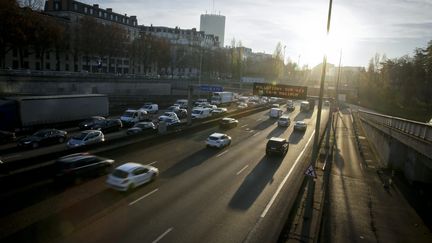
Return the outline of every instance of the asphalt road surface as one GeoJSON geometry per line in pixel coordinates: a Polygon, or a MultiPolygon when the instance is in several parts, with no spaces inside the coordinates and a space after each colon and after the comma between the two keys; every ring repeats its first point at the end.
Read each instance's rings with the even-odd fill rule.
{"type": "MultiPolygon", "coordinates": [[[[268,118],[268,111],[258,113],[240,119],[238,127],[224,132],[233,138],[231,145],[221,150],[206,148],[204,141],[211,133],[224,130],[215,127],[176,138],[160,144],[149,147],[134,145],[101,153],[102,156],[114,159],[117,165],[127,162],[136,162],[150,164],[160,169],[160,177],[154,182],[143,186],[130,193],[115,192],[105,186],[105,176],[86,180],[79,184],[60,190],[46,184],[26,190],[13,197],[15,202],[26,201],[12,210],[3,212],[0,222],[0,238],[5,237],[1,242],[178,242],[268,242],[278,238],[277,228],[282,225],[283,213],[287,211],[287,204],[296,198],[293,188],[298,187],[308,162],[303,160],[313,140],[316,112],[299,113],[299,106],[290,116],[294,120],[306,120],[308,127],[305,133],[293,132],[293,124],[287,128],[277,128],[276,120],[268,118]],[[268,139],[273,136],[281,136],[290,139],[290,148],[285,158],[265,157],[265,146],[268,139]]],[[[324,108],[322,121],[327,120],[328,110],[324,108]]]]}

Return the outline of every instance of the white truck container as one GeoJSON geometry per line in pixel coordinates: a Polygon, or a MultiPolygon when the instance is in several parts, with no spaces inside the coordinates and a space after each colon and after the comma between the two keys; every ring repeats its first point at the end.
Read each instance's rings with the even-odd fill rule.
{"type": "Polygon", "coordinates": [[[4,99],[4,105],[0,105],[0,128],[12,130],[17,129],[69,122],[71,122],[83,120],[93,116],[103,116],[105,117],[109,115],[109,103],[107,95],[97,94],[85,94],[83,95],[66,95],[44,96],[26,96],[8,97],[4,99]]]}
{"type": "Polygon", "coordinates": [[[203,119],[211,116],[212,115],[211,110],[210,108],[194,108],[192,111],[191,115],[193,119],[203,119]]]}
{"type": "Polygon", "coordinates": [[[271,108],[269,115],[272,118],[278,118],[282,116],[283,112],[283,110],[279,108],[271,108]]]}
{"type": "Polygon", "coordinates": [[[120,119],[125,126],[132,126],[137,123],[149,119],[147,111],[146,111],[142,109],[135,110],[137,109],[127,109],[124,113],[120,118],[120,119]]]}
{"type": "Polygon", "coordinates": [[[233,102],[234,100],[234,93],[232,92],[213,92],[211,100],[211,104],[218,105],[229,104],[233,102]]]}

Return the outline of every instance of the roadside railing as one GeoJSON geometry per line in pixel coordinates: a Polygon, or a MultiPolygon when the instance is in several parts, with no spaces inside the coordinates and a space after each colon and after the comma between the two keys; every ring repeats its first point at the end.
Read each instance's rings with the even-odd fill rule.
{"type": "Polygon", "coordinates": [[[402,133],[408,134],[421,140],[425,140],[432,143],[432,125],[428,124],[396,117],[360,110],[358,110],[360,117],[376,124],[394,129],[402,133]]]}

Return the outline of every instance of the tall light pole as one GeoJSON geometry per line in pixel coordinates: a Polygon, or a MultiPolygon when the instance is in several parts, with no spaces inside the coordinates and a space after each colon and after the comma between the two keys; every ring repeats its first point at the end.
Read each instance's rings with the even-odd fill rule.
{"type": "Polygon", "coordinates": [[[339,66],[338,70],[336,86],[335,94],[336,96],[336,102],[339,108],[339,88],[340,78],[341,66],[342,50],[341,48],[340,53],[339,66]]]}
{"type": "MultiPolygon", "coordinates": [[[[313,150],[311,158],[310,165],[315,168],[316,161],[318,157],[319,147],[318,145],[319,141],[320,132],[321,114],[322,104],[324,89],[324,84],[326,72],[327,56],[325,52],[323,59],[323,62],[321,75],[320,86],[318,106],[315,131],[314,138],[313,150]]],[[[306,202],[306,206],[305,217],[310,218],[312,213],[314,196],[315,186],[315,182],[313,177],[309,177],[308,186],[308,193],[306,202]]],[[[329,3],[327,26],[326,32],[328,37],[330,29],[331,16],[332,4],[332,0],[330,0],[329,3]]]]}

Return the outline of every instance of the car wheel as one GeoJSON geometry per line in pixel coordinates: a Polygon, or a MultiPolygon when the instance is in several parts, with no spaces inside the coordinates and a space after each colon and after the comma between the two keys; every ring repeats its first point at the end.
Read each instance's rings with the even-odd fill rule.
{"type": "Polygon", "coordinates": [[[129,185],[127,189],[127,192],[131,192],[135,187],[136,186],[132,183],[130,184],[129,185]]]}
{"type": "Polygon", "coordinates": [[[39,147],[39,144],[36,142],[32,144],[32,148],[34,148],[34,149],[39,147]]]}
{"type": "Polygon", "coordinates": [[[228,147],[231,143],[231,139],[230,141],[228,141],[227,145],[228,147]]]}
{"type": "Polygon", "coordinates": [[[154,172],[151,177],[150,181],[154,181],[156,179],[156,175],[154,172]]]}
{"type": "Polygon", "coordinates": [[[58,143],[64,143],[65,139],[64,137],[60,137],[58,141],[60,142],[58,143]]]}

